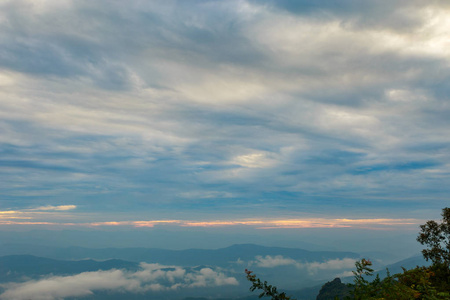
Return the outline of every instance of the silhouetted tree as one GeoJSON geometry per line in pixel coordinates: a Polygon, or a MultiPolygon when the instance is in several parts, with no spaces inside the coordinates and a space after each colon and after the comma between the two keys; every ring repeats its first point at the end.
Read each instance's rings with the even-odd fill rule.
{"type": "Polygon", "coordinates": [[[267,281],[262,282],[259,278],[256,278],[256,275],[252,274],[253,272],[246,269],[245,272],[249,281],[252,282],[252,286],[250,287],[250,291],[261,290],[261,292],[259,296],[259,298],[266,297],[271,297],[272,300],[291,300],[291,298],[284,293],[285,292],[280,293],[278,292],[276,287],[268,284],[267,281]]]}
{"type": "Polygon", "coordinates": [[[442,211],[442,216],[443,218],[441,223],[437,223],[437,222],[433,220],[427,221],[427,223],[420,226],[421,230],[417,239],[422,245],[428,245],[429,248],[423,250],[422,253],[424,257],[427,261],[430,260],[435,264],[442,264],[448,267],[450,266],[450,208],[444,208],[442,211]]]}
{"type": "MultiPolygon", "coordinates": [[[[409,270],[403,268],[403,272],[391,276],[388,270],[386,278],[382,279],[377,275],[371,282],[367,278],[373,275],[372,262],[366,259],[362,259],[355,263],[356,271],[353,271],[354,277],[354,283],[347,286],[351,295],[343,295],[344,299],[367,300],[403,300],[418,299],[437,300],[439,299],[446,300],[450,299],[450,208],[444,208],[442,211],[442,222],[439,223],[433,220],[427,221],[426,224],[420,226],[421,230],[417,238],[420,243],[429,247],[422,251],[424,258],[432,261],[432,265],[428,267],[419,267],[409,270]]],[[[279,293],[276,287],[268,284],[266,280],[263,282],[252,273],[252,271],[245,270],[247,275],[247,279],[252,282],[251,291],[260,290],[262,291],[259,297],[269,296],[273,300],[295,300],[285,295],[285,292],[279,293]]],[[[329,299],[338,299],[343,296],[340,292],[342,283],[336,279],[331,283],[325,284],[319,294],[329,299]]]]}

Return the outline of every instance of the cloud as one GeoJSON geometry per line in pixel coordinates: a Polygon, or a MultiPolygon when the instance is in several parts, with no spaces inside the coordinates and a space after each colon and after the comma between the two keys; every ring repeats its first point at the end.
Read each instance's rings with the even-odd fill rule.
{"type": "Polygon", "coordinates": [[[41,206],[31,210],[42,211],[64,211],[73,210],[77,208],[77,206],[75,205],[62,205],[56,206],[49,205],[45,206],[41,206]]]}
{"type": "Polygon", "coordinates": [[[48,205],[40,207],[24,209],[22,210],[12,210],[0,211],[0,225],[47,225],[52,226],[57,225],[57,221],[66,220],[71,217],[69,211],[75,210],[78,207],[75,205],[61,205],[57,206],[48,205]]]}
{"type": "Polygon", "coordinates": [[[334,259],[323,262],[315,262],[300,264],[300,268],[305,268],[307,269],[309,273],[316,273],[321,270],[336,270],[351,269],[355,267],[355,261],[357,260],[350,258],[345,258],[343,259],[334,259]]]}
{"type": "Polygon", "coordinates": [[[297,261],[293,259],[279,255],[274,256],[266,255],[265,257],[261,256],[256,256],[254,261],[249,261],[249,266],[253,266],[252,265],[263,268],[273,268],[283,266],[292,266],[299,269],[304,269],[310,274],[316,274],[321,271],[342,271],[347,269],[353,269],[355,265],[355,258],[332,259],[327,261],[321,262],[307,262],[297,261]]]}
{"type": "Polygon", "coordinates": [[[257,1],[251,0],[256,4],[269,5],[271,9],[279,9],[286,13],[296,15],[318,19],[325,19],[331,16],[337,19],[345,20],[345,25],[357,28],[376,28],[402,32],[420,27],[426,20],[423,16],[419,17],[411,15],[411,11],[422,11],[427,9],[442,10],[448,9],[448,4],[444,1],[436,1],[432,3],[425,3],[421,1],[386,1],[358,3],[358,4],[351,0],[344,0],[339,3],[335,3],[327,1],[304,1],[296,3],[287,0],[275,1],[271,0],[263,1],[257,1]],[[385,4],[391,4],[388,9],[385,4]]]}
{"type": "Polygon", "coordinates": [[[279,255],[273,256],[267,255],[264,257],[260,256],[256,256],[255,259],[257,259],[250,264],[254,264],[259,267],[267,268],[271,268],[280,266],[293,265],[297,265],[297,263],[295,260],[288,258],[284,258],[283,256],[279,255]]]}
{"type": "MultiPolygon", "coordinates": [[[[351,210],[351,216],[362,219],[379,217],[407,219],[412,212],[444,206],[450,189],[448,173],[450,141],[448,137],[449,51],[448,39],[450,7],[443,1],[424,2],[403,0],[360,3],[345,1],[338,5],[324,1],[196,1],[188,4],[183,1],[112,3],[104,1],[41,1],[17,0],[0,3],[0,86],[0,130],[1,168],[0,196],[5,206],[15,210],[48,205],[49,197],[76,204],[78,208],[111,216],[120,213],[145,217],[174,219],[169,212],[176,210],[182,219],[191,217],[194,211],[200,214],[222,213],[226,219],[237,214],[257,216],[277,215],[284,216],[304,212],[321,212],[331,219],[351,210]]],[[[295,228],[315,225],[311,223],[286,224],[295,228]]],[[[80,217],[78,223],[97,223],[80,217]]]]}
{"type": "Polygon", "coordinates": [[[47,300],[55,299],[59,299],[72,296],[85,296],[93,294],[93,290],[99,289],[112,290],[124,290],[126,291],[139,290],[139,282],[135,279],[130,279],[125,277],[122,271],[117,270],[111,271],[103,271],[83,273],[74,276],[58,277],[52,277],[36,281],[31,281],[19,284],[12,284],[6,285],[6,291],[0,295],[0,299],[43,299],[47,300]]]}
{"type": "Polygon", "coordinates": [[[267,219],[263,219],[219,221],[180,221],[182,226],[193,227],[241,226],[252,226],[261,229],[284,228],[348,228],[352,227],[359,228],[373,228],[373,229],[385,227],[408,226],[420,224],[424,220],[408,219],[335,219],[313,218],[305,218],[303,219],[281,219],[275,220],[267,219]]]}
{"type": "MultiPolygon", "coordinates": [[[[52,227],[56,226],[83,227],[122,227],[151,228],[157,226],[201,227],[209,228],[228,227],[251,227],[262,230],[267,229],[281,229],[310,228],[361,228],[374,230],[400,228],[415,228],[420,224],[424,223],[426,220],[418,219],[335,219],[315,218],[293,219],[276,219],[278,220],[266,219],[220,220],[208,221],[180,220],[158,220],[136,221],[116,221],[80,222],[76,223],[63,221],[68,218],[74,218],[74,215],[61,215],[60,213],[17,211],[0,211],[0,225],[47,225],[52,227]],[[58,222],[41,221],[44,219],[49,219],[62,220],[58,222]]],[[[64,211],[62,208],[55,211],[64,211]]]]}
{"type": "Polygon", "coordinates": [[[55,276],[37,280],[20,283],[10,283],[2,285],[5,290],[0,296],[0,299],[16,300],[27,299],[51,300],[69,297],[81,297],[91,295],[97,291],[106,290],[116,292],[122,292],[143,293],[149,291],[153,291],[157,292],[161,291],[176,290],[185,288],[210,287],[228,285],[238,285],[237,280],[233,277],[228,277],[224,273],[218,272],[210,268],[192,269],[188,270],[180,267],[141,263],[141,270],[134,272],[129,272],[122,270],[112,270],[106,271],[86,272],[70,276],[55,276]]]}

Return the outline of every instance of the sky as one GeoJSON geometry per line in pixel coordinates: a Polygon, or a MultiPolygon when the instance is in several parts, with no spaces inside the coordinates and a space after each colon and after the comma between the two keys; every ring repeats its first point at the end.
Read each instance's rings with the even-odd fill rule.
{"type": "Polygon", "coordinates": [[[450,1],[382,0],[378,1],[198,0],[168,1],[5,0],[0,2],[0,230],[18,228],[49,229],[173,227],[185,228],[251,228],[262,230],[309,228],[406,229],[415,230],[429,218],[438,218],[441,208],[447,206],[450,189],[450,1]]]}

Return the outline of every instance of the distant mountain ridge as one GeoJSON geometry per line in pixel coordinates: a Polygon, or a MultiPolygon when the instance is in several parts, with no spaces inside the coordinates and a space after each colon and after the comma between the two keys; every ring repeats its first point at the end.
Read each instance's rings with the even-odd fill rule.
{"type": "Polygon", "coordinates": [[[431,265],[431,261],[426,261],[423,257],[422,255],[417,255],[397,262],[386,266],[384,269],[379,270],[374,273],[374,277],[378,274],[381,278],[384,278],[387,274],[386,268],[387,269],[389,270],[390,274],[403,273],[403,268],[407,269],[407,270],[415,268],[417,266],[429,266],[431,265]]]}
{"type": "Polygon", "coordinates": [[[245,268],[250,268],[266,279],[285,288],[294,289],[317,285],[324,281],[316,276],[318,275],[328,278],[326,274],[320,275],[320,271],[312,276],[306,269],[299,268],[297,264],[322,263],[347,258],[358,259],[359,255],[353,252],[309,251],[303,249],[259,246],[252,244],[238,244],[218,249],[201,249],[171,250],[148,248],[114,248],[94,249],[78,247],[68,247],[64,248],[40,246],[0,244],[0,254],[8,254],[13,253],[22,255],[23,261],[17,256],[7,256],[0,259],[0,265],[2,260],[8,261],[9,265],[5,264],[4,274],[9,274],[1,280],[8,281],[20,280],[20,276],[31,277],[48,274],[58,275],[75,274],[83,272],[111,269],[136,269],[141,262],[156,263],[165,266],[178,266],[192,269],[201,266],[214,269],[219,268],[228,276],[235,277],[241,284],[243,290],[248,291],[244,274],[245,268]],[[280,265],[275,265],[267,267],[260,263],[264,261],[285,261],[280,265]],[[29,257],[30,253],[36,257],[29,257]]]}
{"type": "MultiPolygon", "coordinates": [[[[251,244],[237,244],[225,248],[215,249],[202,249],[170,250],[147,248],[116,248],[94,249],[78,247],[70,247],[62,248],[41,246],[37,247],[18,245],[0,245],[0,253],[11,251],[17,253],[26,252],[38,254],[43,254],[48,257],[39,257],[34,255],[22,254],[0,256],[0,283],[27,281],[31,279],[38,280],[52,276],[68,276],[86,272],[105,271],[115,269],[120,269],[127,273],[143,270],[138,262],[143,261],[169,266],[183,266],[187,272],[197,272],[203,268],[217,268],[227,276],[235,277],[241,284],[237,287],[218,287],[213,289],[172,291],[166,299],[179,299],[199,293],[197,297],[214,297],[221,293],[223,299],[235,299],[239,296],[246,300],[253,299],[253,295],[246,296],[248,289],[243,270],[248,265],[241,262],[253,262],[250,267],[257,275],[284,290],[289,294],[300,300],[310,300],[315,298],[323,284],[334,277],[310,278],[306,269],[298,269],[293,265],[284,265],[274,268],[258,267],[254,260],[256,256],[276,258],[280,256],[298,261],[309,262],[327,261],[346,258],[359,258],[358,254],[351,252],[317,251],[310,251],[294,248],[268,247],[251,244]],[[133,258],[133,260],[122,259],[125,257],[133,258]],[[62,257],[57,259],[49,256],[62,257]],[[286,286],[290,280],[290,286],[286,286]]],[[[99,290],[91,297],[82,298],[87,300],[118,299],[148,299],[149,294],[136,294],[132,293],[124,294],[99,290]]],[[[425,263],[421,256],[415,256],[388,266],[392,274],[401,271],[400,266],[411,268],[425,263]]],[[[344,281],[351,282],[352,278],[347,276],[344,281]]],[[[383,278],[383,268],[379,272],[383,278]]],[[[171,269],[163,266],[162,270],[171,269]]]]}
{"type": "Polygon", "coordinates": [[[311,251],[294,248],[270,247],[261,246],[253,244],[237,244],[229,247],[216,249],[202,249],[170,250],[154,248],[106,248],[98,249],[78,247],[67,247],[63,248],[55,247],[37,246],[10,244],[0,245],[0,255],[9,255],[13,254],[32,255],[55,259],[69,260],[92,259],[99,260],[118,259],[135,262],[140,262],[157,263],[171,265],[193,266],[200,265],[213,265],[224,266],[237,261],[238,259],[246,261],[254,260],[255,256],[280,255],[304,262],[311,261],[321,262],[330,259],[359,258],[359,254],[351,252],[325,251],[311,251]]]}

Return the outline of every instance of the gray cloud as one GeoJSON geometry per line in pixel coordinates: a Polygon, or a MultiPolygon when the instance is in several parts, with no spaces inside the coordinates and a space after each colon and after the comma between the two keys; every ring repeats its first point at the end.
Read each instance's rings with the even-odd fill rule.
{"type": "Polygon", "coordinates": [[[294,213],[313,210],[333,214],[351,209],[363,214],[404,214],[425,206],[438,208],[445,203],[448,192],[449,138],[448,103],[448,6],[446,2],[394,1],[387,5],[346,1],[340,6],[324,1],[303,3],[238,1],[167,1],[163,3],[84,1],[21,1],[2,2],[0,44],[0,91],[1,195],[6,207],[35,207],[43,205],[77,204],[78,210],[141,211],[169,211],[175,207],[189,214],[194,210],[231,212],[244,208],[246,213],[294,213]]]}
{"type": "Polygon", "coordinates": [[[410,31],[412,27],[414,30],[421,25],[424,19],[418,17],[411,12],[424,9],[431,7],[448,8],[448,2],[444,1],[434,1],[430,2],[401,0],[393,1],[362,2],[351,0],[346,0],[337,2],[308,0],[299,2],[294,2],[287,0],[275,1],[269,0],[267,1],[251,1],[252,3],[263,5],[271,9],[279,9],[285,12],[302,16],[322,19],[331,17],[342,20],[347,26],[385,28],[398,31],[410,31]]]}

